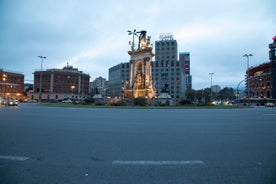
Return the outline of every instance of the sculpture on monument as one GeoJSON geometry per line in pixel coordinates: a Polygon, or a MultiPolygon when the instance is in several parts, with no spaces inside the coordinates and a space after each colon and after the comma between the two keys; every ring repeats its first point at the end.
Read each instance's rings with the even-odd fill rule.
{"type": "Polygon", "coordinates": [[[131,56],[130,63],[130,76],[129,87],[125,86],[123,89],[124,93],[124,98],[126,99],[142,97],[146,98],[151,99],[156,96],[155,95],[155,90],[153,89],[152,80],[152,58],[154,55],[152,51],[152,45],[150,42],[150,37],[146,35],[147,31],[141,31],[136,33],[140,33],[139,38],[139,42],[138,47],[136,50],[133,48],[134,44],[132,44],[132,50],[127,52],[131,56]]]}

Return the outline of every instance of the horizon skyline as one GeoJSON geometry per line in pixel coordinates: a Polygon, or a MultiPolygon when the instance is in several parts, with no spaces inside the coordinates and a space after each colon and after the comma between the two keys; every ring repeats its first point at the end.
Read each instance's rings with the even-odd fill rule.
{"type": "MultiPolygon", "coordinates": [[[[72,67],[77,69],[82,72],[90,75],[89,73],[84,71],[85,70],[79,70],[79,68],[77,66],[71,65],[69,61],[64,61],[66,62],[64,66],[60,68],[48,67],[50,68],[43,68],[42,72],[43,71],[45,71],[53,69],[62,69],[65,67],[72,66],[72,67]]],[[[24,74],[24,82],[26,81],[31,81],[33,82],[34,80],[25,79],[25,74],[22,72],[14,70],[5,70],[5,68],[0,67],[0,69],[4,70],[4,71],[17,73],[22,74],[24,74]]],[[[96,79],[100,77],[101,77],[107,80],[108,82],[108,76],[106,77],[99,75],[100,76],[95,76],[95,78],[94,79],[89,81],[89,82],[93,82],[96,79]]],[[[266,63],[270,62],[269,59],[268,61],[260,63],[255,63],[257,64],[253,66],[249,66],[249,68],[252,68],[260,65],[266,63]]],[[[218,86],[222,89],[225,87],[231,87],[235,89],[235,87],[233,86],[227,86],[221,87],[221,85],[219,84],[212,84],[212,88],[214,86],[218,86]]],[[[179,61],[179,54],[182,53],[191,53],[188,51],[178,51],[177,58],[178,63],[179,61]]],[[[127,62],[121,62],[114,65],[109,68],[107,68],[107,71],[111,68],[122,63],[128,63],[129,61],[127,62]]],[[[211,85],[204,87],[197,90],[207,89],[205,88],[210,88],[211,85]]],[[[42,71],[39,69],[35,69],[32,73],[32,74],[37,71],[42,71]]],[[[43,56],[47,58],[43,58],[43,62],[49,58],[47,56],[43,56]]],[[[153,48],[155,48],[155,43],[156,41],[160,41],[161,39],[154,41],[153,48]]],[[[161,34],[174,34],[172,33],[160,33],[160,38],[161,36],[161,34]]],[[[272,41],[274,40],[276,36],[272,36],[272,41]]],[[[244,86],[242,84],[240,88],[247,88],[244,86]]],[[[157,62],[155,61],[155,57],[154,55],[154,60],[151,62],[157,62]]],[[[250,55],[254,57],[254,54],[249,53],[252,54],[250,55]]],[[[212,75],[215,75],[215,73],[212,73],[212,75]]],[[[193,75],[191,73],[191,75],[193,79],[193,75]]],[[[245,73],[244,73],[245,76],[247,74],[245,73]]],[[[245,55],[241,56],[244,57],[244,56],[245,55]]],[[[194,89],[193,86],[192,89],[194,89]]],[[[39,57],[41,56],[36,56],[39,57]]],[[[241,79],[244,80],[246,79],[241,79]]],[[[246,70],[244,71],[246,72],[246,70]]],[[[241,80],[240,82],[242,82],[241,80]]],[[[25,82],[27,83],[29,82],[25,82]]],[[[173,38],[174,40],[174,37],[173,38]]],[[[191,57],[191,54],[190,55],[191,57]]],[[[210,76],[210,73],[209,74],[210,76]]],[[[91,77],[90,78],[91,80],[91,77]]]]}

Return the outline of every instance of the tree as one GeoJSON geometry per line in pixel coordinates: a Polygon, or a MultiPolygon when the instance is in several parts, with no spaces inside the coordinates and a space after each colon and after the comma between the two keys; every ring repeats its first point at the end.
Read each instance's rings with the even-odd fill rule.
{"type": "Polygon", "coordinates": [[[210,93],[211,95],[210,91],[211,92],[210,88],[204,88],[206,89],[196,90],[195,93],[195,97],[199,103],[201,103],[206,104],[210,102],[210,93]]]}
{"type": "Polygon", "coordinates": [[[189,102],[194,102],[196,98],[196,91],[192,89],[188,89],[185,94],[186,100],[191,101],[189,102]]]}
{"type": "Polygon", "coordinates": [[[235,90],[233,88],[229,87],[227,87],[223,88],[218,94],[218,97],[222,100],[226,101],[227,100],[234,100],[236,98],[235,95],[235,90]]]}

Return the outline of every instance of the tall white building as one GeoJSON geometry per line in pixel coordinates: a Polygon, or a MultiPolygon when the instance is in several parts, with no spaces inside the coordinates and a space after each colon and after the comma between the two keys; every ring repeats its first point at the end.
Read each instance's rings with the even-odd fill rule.
{"type": "Polygon", "coordinates": [[[169,93],[176,103],[181,99],[185,99],[185,93],[187,89],[187,81],[185,73],[177,57],[178,55],[178,48],[177,41],[174,39],[172,34],[163,34],[160,36],[160,40],[155,42],[155,61],[153,64],[153,81],[155,82],[155,86],[157,94],[157,96],[161,94],[162,89],[164,88],[165,84],[167,84],[169,89],[169,93]]]}

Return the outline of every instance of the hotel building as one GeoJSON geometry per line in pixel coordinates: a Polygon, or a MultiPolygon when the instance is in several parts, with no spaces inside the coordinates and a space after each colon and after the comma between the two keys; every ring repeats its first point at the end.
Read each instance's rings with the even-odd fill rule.
{"type": "Polygon", "coordinates": [[[62,100],[68,98],[74,100],[80,100],[88,97],[89,89],[89,81],[90,77],[89,74],[86,74],[76,68],[68,65],[62,69],[49,69],[45,71],[34,71],[34,92],[29,94],[29,100],[39,100],[40,90],[40,80],[42,80],[41,99],[43,101],[49,101],[53,99],[62,100]]]}
{"type": "Polygon", "coordinates": [[[6,71],[5,71],[2,69],[0,69],[0,98],[5,99],[9,99],[24,100],[24,76],[23,74],[6,71]]]}

